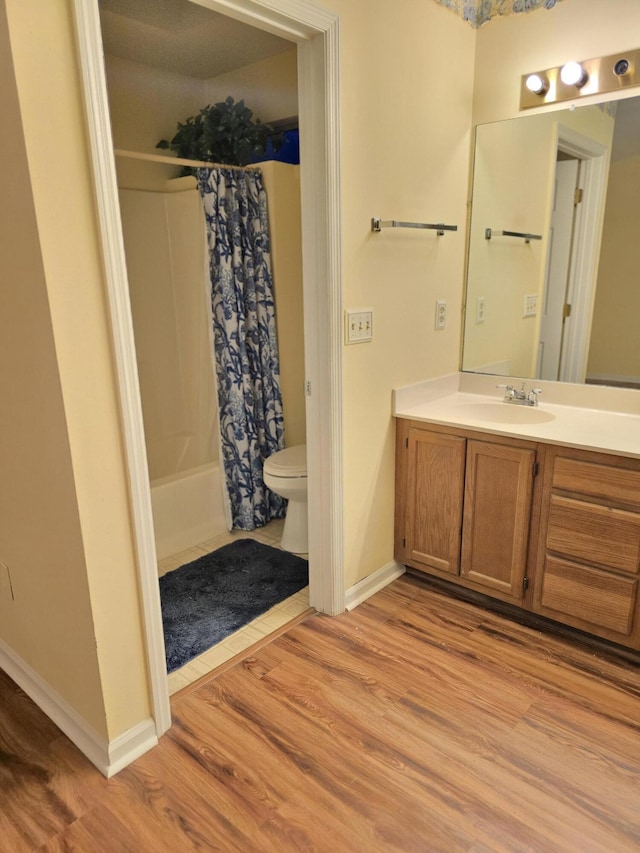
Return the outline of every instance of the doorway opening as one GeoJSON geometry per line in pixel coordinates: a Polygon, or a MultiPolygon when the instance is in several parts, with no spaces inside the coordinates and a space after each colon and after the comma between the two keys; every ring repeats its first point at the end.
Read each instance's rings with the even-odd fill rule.
{"type": "Polygon", "coordinates": [[[576,236],[577,209],[582,200],[583,191],[580,186],[581,160],[566,154],[562,150],[558,150],[555,169],[554,192],[549,233],[549,245],[547,257],[546,277],[539,328],[537,378],[556,381],[561,378],[562,355],[565,324],[570,317],[571,304],[568,300],[572,251],[576,236]]]}
{"type": "Polygon", "coordinates": [[[556,168],[550,207],[552,214],[550,223],[546,272],[539,332],[536,378],[581,383],[585,380],[590,332],[597,279],[598,239],[602,224],[608,164],[606,146],[570,128],[558,125],[556,168]]]}
{"type": "MultiPolygon", "coordinates": [[[[219,12],[297,43],[301,142],[302,225],[303,243],[307,440],[309,451],[309,581],[311,606],[333,615],[344,610],[344,585],[342,537],[341,340],[338,95],[338,19],[334,14],[290,0],[198,0],[197,5],[219,12]]],[[[157,579],[156,558],[138,382],[117,191],[97,0],[74,0],[103,249],[128,463],[154,717],[159,735],[170,726],[170,718],[157,579]]]]}

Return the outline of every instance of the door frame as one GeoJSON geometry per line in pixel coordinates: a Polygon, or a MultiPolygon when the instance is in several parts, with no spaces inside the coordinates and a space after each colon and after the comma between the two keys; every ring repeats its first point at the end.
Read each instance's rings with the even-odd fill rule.
{"type": "Polygon", "coordinates": [[[565,322],[558,379],[579,384],[585,381],[591,327],[597,280],[600,239],[602,228],[610,152],[610,148],[568,127],[558,124],[556,144],[556,149],[567,153],[581,161],[580,184],[584,192],[584,200],[577,208],[574,223],[574,235],[570,261],[567,300],[571,305],[571,315],[565,322]]]}
{"type": "MultiPolygon", "coordinates": [[[[298,44],[298,83],[301,156],[302,225],[309,506],[309,587],[311,607],[334,616],[345,610],[343,528],[341,253],[339,102],[339,17],[305,0],[189,0],[197,4],[275,34],[298,44]]],[[[98,0],[73,0],[76,29],[113,344],[128,475],[142,611],[142,621],[150,683],[153,716],[158,736],[170,728],[171,722],[150,493],[139,387],[106,84],[98,0]]]]}
{"type": "Polygon", "coordinates": [[[581,160],[574,158],[558,159],[556,154],[553,179],[548,232],[548,245],[545,269],[545,278],[538,330],[538,350],[536,356],[535,378],[558,380],[560,373],[566,320],[564,316],[575,231],[576,207],[575,199],[576,189],[581,181],[581,160]],[[572,172],[560,178],[560,172],[570,168],[572,172]]]}

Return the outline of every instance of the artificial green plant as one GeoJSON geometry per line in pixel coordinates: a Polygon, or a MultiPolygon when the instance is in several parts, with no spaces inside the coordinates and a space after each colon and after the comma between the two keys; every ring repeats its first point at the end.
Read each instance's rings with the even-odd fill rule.
{"type": "MultiPolygon", "coordinates": [[[[275,149],[279,146],[281,140],[270,125],[253,119],[253,113],[245,104],[243,99],[237,102],[231,97],[227,97],[225,101],[204,107],[198,114],[178,123],[176,135],[169,141],[164,139],[157,143],[156,148],[173,150],[180,158],[193,159],[230,165],[242,166],[254,162],[264,154],[266,149],[267,137],[271,136],[275,149]]],[[[187,167],[182,174],[189,174],[194,171],[187,167]]]]}

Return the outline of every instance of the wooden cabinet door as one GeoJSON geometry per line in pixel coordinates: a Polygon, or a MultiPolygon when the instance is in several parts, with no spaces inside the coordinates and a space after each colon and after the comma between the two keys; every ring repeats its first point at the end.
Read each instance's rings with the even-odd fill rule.
{"type": "Polygon", "coordinates": [[[406,439],[407,467],[407,491],[404,552],[408,560],[418,568],[423,566],[457,576],[459,572],[462,511],[464,492],[465,438],[411,428],[406,439]]]}
{"type": "Polygon", "coordinates": [[[535,450],[473,440],[468,440],[465,499],[463,525],[461,575],[469,581],[519,601],[523,598],[526,571],[535,456],[535,450]]]}

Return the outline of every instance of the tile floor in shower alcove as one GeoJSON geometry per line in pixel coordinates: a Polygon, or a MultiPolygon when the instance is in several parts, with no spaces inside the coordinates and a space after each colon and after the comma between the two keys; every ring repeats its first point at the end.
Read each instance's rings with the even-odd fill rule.
{"type": "MultiPolygon", "coordinates": [[[[297,593],[276,605],[248,624],[168,676],[169,691],[171,695],[186,687],[280,628],[309,608],[308,586],[297,593]]],[[[238,538],[251,538],[278,548],[284,521],[276,520],[255,531],[250,532],[242,531],[226,532],[190,548],[158,561],[158,571],[159,577],[238,538]]]]}

